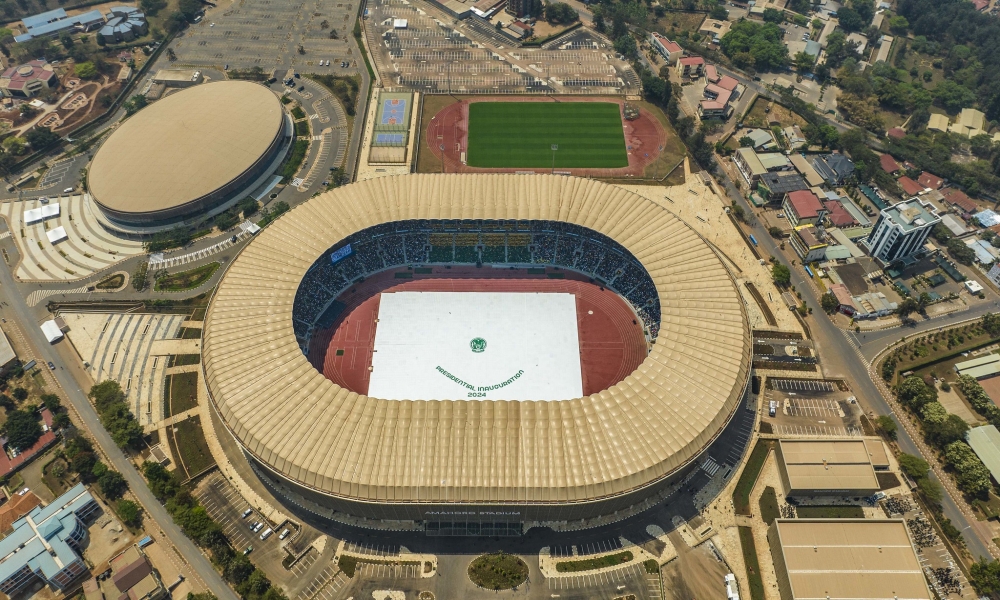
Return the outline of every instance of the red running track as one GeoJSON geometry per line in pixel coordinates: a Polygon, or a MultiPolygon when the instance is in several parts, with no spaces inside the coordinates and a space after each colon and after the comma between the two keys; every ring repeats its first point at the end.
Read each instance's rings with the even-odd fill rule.
{"type": "Polygon", "coordinates": [[[530,275],[523,269],[518,270],[454,266],[450,269],[435,267],[432,274],[414,274],[412,279],[396,279],[396,273],[413,273],[404,268],[383,272],[349,288],[337,299],[346,306],[330,328],[316,332],[312,339],[308,355],[310,362],[329,379],[341,386],[362,394],[367,394],[380,298],[380,293],[404,291],[527,292],[571,293],[576,297],[583,392],[587,395],[599,392],[619,382],[638,367],[647,355],[647,347],[641,326],[628,304],[615,293],[591,283],[585,276],[565,271],[548,271],[564,275],[565,279],[551,279],[546,275],[530,275]]]}

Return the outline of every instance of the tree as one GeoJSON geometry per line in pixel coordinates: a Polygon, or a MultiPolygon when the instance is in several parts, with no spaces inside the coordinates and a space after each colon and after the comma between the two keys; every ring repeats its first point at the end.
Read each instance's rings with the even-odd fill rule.
{"type": "Polygon", "coordinates": [[[75,472],[87,478],[91,476],[92,470],[97,461],[96,455],[89,451],[80,451],[73,456],[70,462],[70,468],[75,472]]]}
{"type": "Polygon", "coordinates": [[[956,473],[956,481],[960,490],[973,497],[984,497],[991,487],[989,471],[970,447],[963,441],[954,441],[945,447],[945,461],[956,473]]]}
{"type": "Polygon", "coordinates": [[[940,504],[943,498],[943,490],[941,486],[938,482],[927,477],[922,478],[917,480],[918,487],[925,497],[925,498],[933,503],[940,504]]]}
{"type": "Polygon", "coordinates": [[[711,9],[709,13],[709,17],[716,20],[720,20],[724,21],[728,19],[728,10],[725,9],[723,5],[715,4],[711,9]]]}
{"type": "Polygon", "coordinates": [[[908,297],[898,304],[896,312],[900,317],[906,317],[914,312],[918,312],[919,308],[917,301],[910,297],[908,297]]]}
{"type": "Polygon", "coordinates": [[[797,69],[802,72],[810,72],[814,65],[816,58],[812,55],[803,51],[796,53],[793,63],[797,69]]]}
{"type": "Polygon", "coordinates": [[[57,412],[61,407],[61,402],[58,396],[54,394],[44,394],[40,397],[45,407],[53,413],[57,412]]]}
{"type": "Polygon", "coordinates": [[[788,267],[779,262],[775,262],[772,267],[772,277],[775,283],[780,286],[786,286],[790,285],[790,271],[788,267]]]}
{"type": "Polygon", "coordinates": [[[783,231],[779,228],[775,226],[771,226],[767,229],[770,236],[776,239],[781,239],[783,236],[783,231]]]}
{"type": "Polygon", "coordinates": [[[888,439],[894,439],[896,438],[898,426],[891,416],[885,415],[880,415],[876,420],[877,425],[885,434],[888,439]]]}
{"type": "Polygon", "coordinates": [[[638,53],[635,39],[629,34],[626,34],[615,39],[614,43],[615,51],[629,59],[635,58],[638,53]]]}
{"type": "Polygon", "coordinates": [[[950,113],[954,113],[958,112],[963,108],[970,107],[975,103],[976,99],[975,93],[968,88],[950,79],[947,79],[938,83],[932,91],[932,95],[936,104],[940,106],[950,113]]]}
{"type": "Polygon", "coordinates": [[[774,23],[779,24],[784,21],[784,14],[783,12],[773,8],[765,8],[762,15],[763,20],[768,23],[774,23]]]}
{"type": "Polygon", "coordinates": [[[86,62],[78,63],[74,68],[75,75],[83,79],[92,79],[97,76],[97,69],[93,62],[88,61],[86,62]]]}
{"type": "Polygon", "coordinates": [[[60,137],[54,133],[47,127],[38,127],[36,126],[28,131],[25,135],[25,138],[33,150],[40,151],[50,148],[60,141],[60,137]]]}
{"type": "Polygon", "coordinates": [[[937,390],[927,385],[921,377],[911,375],[902,381],[897,387],[896,392],[900,401],[914,410],[918,411],[927,403],[937,401],[937,390]]]}
{"type": "Polygon", "coordinates": [[[837,13],[837,17],[841,28],[848,32],[857,32],[862,30],[866,25],[856,10],[848,6],[844,6],[839,9],[837,13]]]}
{"type": "Polygon", "coordinates": [[[122,497],[128,488],[128,484],[122,474],[116,471],[108,470],[105,474],[98,478],[97,482],[100,487],[103,494],[109,500],[114,500],[122,497]]]}
{"type": "Polygon", "coordinates": [[[12,392],[13,397],[18,401],[22,401],[22,402],[28,398],[28,392],[25,388],[21,387],[15,387],[12,392]]]}
{"type": "Polygon", "coordinates": [[[12,447],[18,450],[24,450],[31,447],[42,435],[42,429],[35,414],[22,410],[15,410],[9,414],[5,425],[8,442],[12,447]]]}
{"type": "Polygon", "coordinates": [[[821,302],[821,306],[825,312],[831,314],[839,308],[840,304],[835,295],[829,292],[822,295],[820,300],[821,302]]]}
{"type": "Polygon", "coordinates": [[[947,242],[946,246],[951,257],[962,264],[967,265],[972,265],[976,257],[975,252],[968,246],[960,240],[956,238],[953,238],[947,242]]]}
{"type": "Polygon", "coordinates": [[[749,136],[743,136],[738,139],[740,147],[753,147],[754,143],[753,139],[749,136]]]}
{"type": "Polygon", "coordinates": [[[116,505],[116,511],[123,522],[128,525],[133,527],[137,527],[141,524],[142,518],[140,505],[130,500],[124,499],[119,499],[116,505]]]}
{"type": "Polygon", "coordinates": [[[553,2],[546,5],[544,9],[545,20],[550,23],[559,24],[571,23],[579,19],[578,14],[570,5],[563,2],[553,2]]]}
{"type": "Polygon", "coordinates": [[[16,136],[10,136],[4,139],[0,144],[5,152],[11,155],[19,156],[25,153],[27,142],[25,138],[16,136]]]}
{"type": "Polygon", "coordinates": [[[980,597],[989,597],[996,596],[1000,591],[1000,563],[996,560],[987,561],[985,558],[980,558],[978,562],[974,563],[970,568],[970,576],[969,581],[975,589],[980,597]]]}
{"type": "Polygon", "coordinates": [[[889,19],[889,26],[890,30],[897,35],[905,35],[909,27],[909,22],[905,17],[898,15],[889,19]]]}
{"type": "Polygon", "coordinates": [[[1000,314],[996,313],[987,313],[982,318],[982,327],[992,336],[1000,335],[1000,314]]]}
{"type": "Polygon", "coordinates": [[[124,103],[124,107],[128,116],[132,115],[148,105],[148,101],[144,94],[136,94],[132,96],[124,103]]]}
{"type": "Polygon", "coordinates": [[[898,461],[901,469],[906,475],[915,480],[918,480],[926,477],[929,470],[929,464],[923,459],[914,455],[904,453],[899,456],[898,461]]]}
{"type": "Polygon", "coordinates": [[[808,15],[811,11],[812,6],[810,0],[790,0],[787,6],[787,8],[796,12],[804,15],[808,15]]]}
{"type": "MultiPolygon", "coordinates": [[[[927,426],[928,437],[935,443],[940,446],[945,446],[953,442],[963,439],[969,428],[963,419],[957,415],[945,413],[943,420],[938,423],[929,423],[927,426]]],[[[939,404],[937,402],[926,405],[939,404]]]]}
{"type": "Polygon", "coordinates": [[[779,27],[773,23],[763,23],[747,20],[735,22],[721,40],[720,45],[724,54],[733,59],[736,64],[742,68],[751,67],[757,70],[767,70],[781,68],[788,62],[788,51],[783,39],[784,35],[779,27]]]}

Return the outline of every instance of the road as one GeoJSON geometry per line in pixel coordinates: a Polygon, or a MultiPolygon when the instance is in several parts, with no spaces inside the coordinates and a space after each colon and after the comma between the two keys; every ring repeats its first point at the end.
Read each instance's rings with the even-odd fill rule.
{"type": "Polygon", "coordinates": [[[39,362],[51,362],[58,367],[53,374],[88,431],[107,456],[112,467],[123,474],[131,490],[141,503],[151,526],[157,526],[177,549],[211,591],[221,600],[239,600],[237,596],[198,548],[184,534],[148,488],[144,479],[130,461],[115,444],[109,434],[100,423],[97,414],[86,395],[64,366],[60,356],[44,337],[24,299],[17,291],[12,273],[8,267],[2,266],[0,270],[0,288],[9,306],[6,318],[14,318],[20,323],[29,343],[37,353],[35,357],[39,362]]]}
{"type": "MultiPolygon", "coordinates": [[[[817,317],[811,318],[809,324],[814,342],[822,349],[820,356],[835,357],[847,372],[843,374],[849,379],[860,400],[877,414],[891,415],[896,421],[900,421],[872,379],[862,355],[855,344],[825,316],[817,298],[810,292],[810,285],[795,268],[790,268],[792,285],[803,292],[802,298],[817,317]]],[[[961,532],[968,548],[975,557],[993,557],[989,549],[990,537],[980,529],[978,522],[972,522],[962,511],[952,497],[948,486],[944,486],[947,492],[942,502],[943,513],[961,532]]],[[[775,257],[783,257],[781,252],[759,219],[751,217],[753,233],[763,249],[775,257]]],[[[933,464],[937,460],[932,456],[925,456],[902,423],[898,430],[897,443],[903,452],[923,457],[933,464]]],[[[741,206],[747,215],[755,215],[753,209],[738,191],[724,169],[719,169],[721,180],[730,198],[741,206]]],[[[894,328],[878,339],[898,338],[902,334],[894,328]]]]}

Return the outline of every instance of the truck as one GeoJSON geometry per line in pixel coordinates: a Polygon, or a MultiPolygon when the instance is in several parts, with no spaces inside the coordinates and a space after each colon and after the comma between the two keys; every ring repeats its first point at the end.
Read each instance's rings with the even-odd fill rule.
{"type": "Polygon", "coordinates": [[[140,549],[145,547],[153,543],[153,538],[147,535],[139,541],[137,545],[140,549]]]}

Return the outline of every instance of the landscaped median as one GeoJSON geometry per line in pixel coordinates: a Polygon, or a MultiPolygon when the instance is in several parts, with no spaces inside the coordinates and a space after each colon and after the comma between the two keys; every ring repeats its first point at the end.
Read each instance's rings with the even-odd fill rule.
{"type": "Polygon", "coordinates": [[[341,541],[334,556],[334,560],[340,570],[345,576],[353,578],[359,567],[365,564],[380,565],[413,566],[419,567],[420,578],[427,578],[434,577],[437,573],[437,556],[430,554],[418,554],[409,552],[404,548],[400,548],[400,554],[393,556],[372,555],[348,551],[345,542],[341,541]]]}
{"type": "Polygon", "coordinates": [[[592,573],[617,569],[630,565],[636,565],[642,563],[647,572],[651,567],[646,563],[652,563],[658,571],[660,557],[655,556],[643,548],[623,538],[618,538],[623,546],[612,551],[599,554],[583,556],[551,556],[549,547],[543,548],[539,554],[539,569],[546,578],[568,577],[583,573],[592,573]]]}

